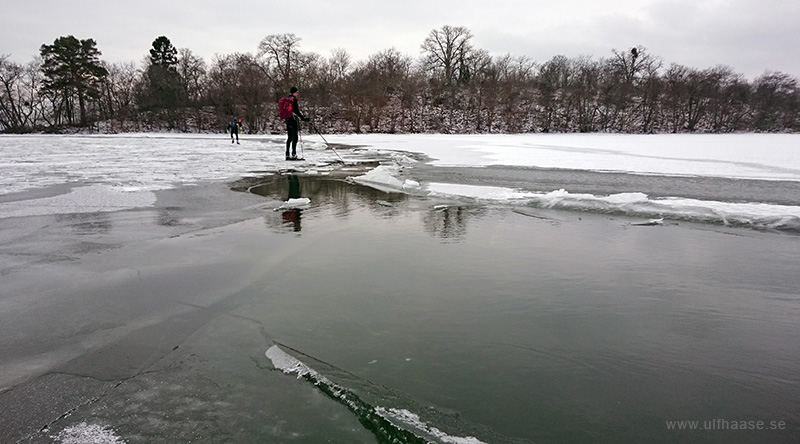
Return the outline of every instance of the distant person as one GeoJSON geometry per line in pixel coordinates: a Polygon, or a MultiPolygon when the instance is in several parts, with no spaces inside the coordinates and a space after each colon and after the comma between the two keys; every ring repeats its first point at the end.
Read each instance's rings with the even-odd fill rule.
{"type": "Polygon", "coordinates": [[[235,137],[235,142],[239,145],[239,134],[242,123],[241,119],[234,119],[229,123],[228,128],[230,131],[231,139],[231,143],[234,143],[234,135],[235,137]]]}
{"type": "Polygon", "coordinates": [[[303,121],[308,122],[310,119],[303,115],[300,109],[299,102],[297,98],[299,91],[297,87],[291,87],[288,99],[290,108],[291,116],[285,119],[288,137],[287,139],[285,156],[286,160],[297,160],[296,150],[299,136],[299,124],[297,119],[299,118],[303,121]],[[290,147],[291,149],[291,157],[290,154],[290,147]]]}

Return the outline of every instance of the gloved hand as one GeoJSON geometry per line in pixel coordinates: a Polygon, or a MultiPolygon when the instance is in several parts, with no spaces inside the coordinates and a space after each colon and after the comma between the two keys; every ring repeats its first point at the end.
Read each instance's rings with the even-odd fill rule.
{"type": "Polygon", "coordinates": [[[302,121],[307,122],[311,121],[310,120],[310,118],[308,117],[304,117],[303,116],[302,121]]]}

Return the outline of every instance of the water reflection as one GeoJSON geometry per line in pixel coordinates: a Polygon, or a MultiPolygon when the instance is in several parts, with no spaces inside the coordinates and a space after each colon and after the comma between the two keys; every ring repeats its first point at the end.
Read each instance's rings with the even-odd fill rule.
{"type": "Polygon", "coordinates": [[[84,235],[107,234],[112,230],[112,223],[108,213],[102,212],[94,212],[92,213],[79,213],[59,214],[54,217],[57,222],[65,222],[79,235],[84,235]]]}
{"type": "Polygon", "coordinates": [[[158,212],[156,224],[170,227],[183,225],[180,214],[183,208],[179,207],[166,207],[159,210],[158,212]]]}
{"type": "Polygon", "coordinates": [[[433,235],[447,239],[457,239],[462,237],[466,232],[466,210],[461,207],[448,207],[435,208],[424,216],[424,225],[427,231],[433,235]]]}
{"type": "MultiPolygon", "coordinates": [[[[400,213],[395,206],[400,205],[408,200],[408,196],[398,193],[388,193],[371,188],[337,179],[305,176],[290,174],[285,176],[273,176],[261,178],[258,184],[247,188],[252,193],[284,201],[291,199],[308,198],[314,211],[323,211],[330,212],[335,217],[346,218],[353,214],[354,208],[367,208],[373,213],[385,217],[400,213]]],[[[295,208],[289,208],[281,211],[281,218],[277,222],[282,229],[289,229],[296,233],[302,230],[301,222],[304,210],[295,208]]],[[[275,224],[275,218],[268,218],[268,223],[275,224]]]]}
{"type": "Polygon", "coordinates": [[[457,241],[464,238],[469,220],[485,212],[482,207],[463,205],[455,205],[451,202],[444,205],[398,193],[389,193],[365,186],[334,178],[287,174],[259,178],[257,184],[247,187],[239,187],[255,194],[286,202],[290,199],[308,198],[311,202],[311,208],[305,210],[294,208],[289,208],[280,211],[281,218],[266,216],[266,223],[280,230],[301,231],[301,221],[305,212],[324,212],[333,217],[346,218],[353,216],[356,209],[367,210],[375,217],[395,219],[421,209],[422,226],[425,231],[435,237],[448,241],[457,241]]]}
{"type": "MultiPolygon", "coordinates": [[[[282,218],[284,226],[291,227],[294,232],[301,232],[301,216],[302,210],[298,208],[290,208],[282,212],[282,218]]],[[[302,197],[300,181],[298,175],[287,175],[288,187],[288,199],[297,199],[302,197]]]]}

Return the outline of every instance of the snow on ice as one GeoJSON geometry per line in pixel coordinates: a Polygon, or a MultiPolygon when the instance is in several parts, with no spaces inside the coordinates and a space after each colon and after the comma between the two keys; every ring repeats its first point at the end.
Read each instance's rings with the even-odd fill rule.
{"type": "MultiPolygon", "coordinates": [[[[328,135],[329,143],[362,147],[357,150],[336,149],[352,160],[393,159],[391,163],[385,162],[371,171],[349,178],[354,182],[390,192],[438,195],[561,209],[627,214],[647,218],[665,217],[726,223],[732,222],[761,227],[800,229],[800,207],[759,202],[734,202],[688,199],[684,196],[654,199],[642,193],[599,195],[571,193],[564,190],[522,190],[500,187],[481,187],[447,183],[420,183],[412,178],[415,162],[408,153],[427,155],[432,165],[478,168],[496,165],[676,176],[695,176],[800,182],[800,135],[789,134],[667,135],[558,134],[480,135],[370,135],[328,135]]],[[[0,136],[0,197],[0,217],[95,211],[111,211],[153,205],[155,190],[208,181],[232,180],[277,172],[289,168],[283,158],[283,136],[254,136],[242,139],[242,145],[230,145],[222,135],[124,134],[106,135],[55,136],[49,135],[0,136]],[[59,185],[76,185],[69,193],[36,199],[15,199],[11,194],[59,185]]],[[[337,167],[338,156],[313,135],[304,142],[305,166],[291,165],[312,174],[323,174],[337,167]]]]}

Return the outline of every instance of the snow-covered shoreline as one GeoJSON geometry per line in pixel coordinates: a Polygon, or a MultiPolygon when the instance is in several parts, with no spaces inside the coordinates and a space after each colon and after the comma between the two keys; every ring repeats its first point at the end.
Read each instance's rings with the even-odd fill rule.
{"type": "Polygon", "coordinates": [[[798,230],[800,226],[800,205],[754,201],[736,202],[710,198],[698,199],[681,193],[655,198],[639,191],[571,193],[568,183],[556,188],[520,190],[510,186],[473,186],[434,180],[422,183],[414,178],[412,154],[425,156],[432,167],[484,168],[496,165],[630,174],[777,181],[800,184],[800,135],[784,134],[686,135],[540,134],[500,135],[444,135],[428,134],[406,135],[330,135],[325,139],[342,147],[333,153],[318,136],[307,136],[300,147],[307,161],[290,163],[283,159],[284,136],[246,136],[240,144],[230,144],[224,135],[198,134],[139,134],[50,136],[46,135],[0,136],[0,198],[1,218],[74,212],[115,211],[152,205],[155,191],[207,181],[230,181],[291,171],[322,176],[343,167],[338,161],[339,153],[348,161],[382,163],[370,172],[353,171],[351,180],[384,191],[440,196],[537,207],[629,215],[648,218],[660,217],[763,228],[798,230]],[[78,185],[67,194],[36,199],[12,198],[12,194],[61,185],[78,185]]]}

